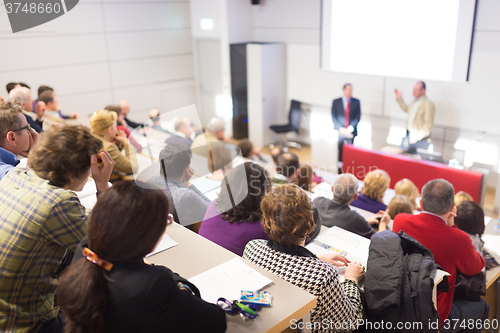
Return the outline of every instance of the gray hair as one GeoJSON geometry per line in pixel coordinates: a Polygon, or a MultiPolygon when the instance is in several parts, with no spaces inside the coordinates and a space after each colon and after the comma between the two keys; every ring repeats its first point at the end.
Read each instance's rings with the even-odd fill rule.
{"type": "Polygon", "coordinates": [[[447,181],[443,179],[434,179],[425,184],[422,190],[422,205],[423,210],[433,213],[437,215],[443,215],[450,211],[453,206],[454,202],[454,188],[452,184],[447,181]]]}
{"type": "Polygon", "coordinates": [[[16,100],[23,104],[28,102],[28,96],[27,96],[30,92],[30,90],[28,88],[24,87],[17,87],[10,91],[9,96],[9,100],[11,101],[16,100]]]}
{"type": "Polygon", "coordinates": [[[333,188],[333,198],[339,202],[346,204],[354,198],[357,193],[358,185],[358,180],[354,175],[349,173],[345,173],[338,176],[335,180],[333,188]]]}
{"type": "Polygon", "coordinates": [[[179,118],[175,121],[174,126],[175,131],[179,131],[183,125],[189,126],[190,122],[190,120],[186,118],[179,118]]]}
{"type": "Polygon", "coordinates": [[[223,120],[219,118],[212,118],[209,122],[206,127],[206,129],[208,132],[215,133],[219,131],[220,130],[224,130],[225,128],[225,124],[223,120]]]}

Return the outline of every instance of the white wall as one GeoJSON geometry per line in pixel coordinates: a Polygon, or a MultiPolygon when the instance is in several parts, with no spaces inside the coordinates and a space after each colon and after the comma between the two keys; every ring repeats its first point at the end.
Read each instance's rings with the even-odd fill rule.
{"type": "Polygon", "coordinates": [[[162,1],[96,0],[81,0],[75,8],[57,19],[23,32],[12,34],[5,8],[0,5],[0,45],[0,95],[6,97],[5,85],[9,82],[24,82],[32,87],[32,94],[35,99],[38,86],[43,84],[51,86],[57,91],[63,113],[78,112],[82,115],[89,115],[109,104],[116,103],[121,99],[129,100],[131,107],[131,119],[146,120],[150,109],[158,107],[162,113],[197,102],[193,66],[190,13],[188,0],[162,1]]]}

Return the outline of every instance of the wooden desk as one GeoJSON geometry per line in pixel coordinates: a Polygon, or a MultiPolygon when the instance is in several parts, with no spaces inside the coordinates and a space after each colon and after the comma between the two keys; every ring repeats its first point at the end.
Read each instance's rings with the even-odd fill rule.
{"type": "MultiPolygon", "coordinates": [[[[228,327],[227,332],[281,332],[290,326],[290,320],[308,316],[309,312],[316,306],[316,297],[297,287],[262,269],[249,261],[241,259],[247,264],[273,281],[273,285],[265,289],[271,293],[273,297],[272,308],[262,308],[257,318],[252,321],[245,322],[238,316],[227,316],[228,327]]],[[[232,259],[238,257],[231,252],[177,224],[167,227],[167,234],[174,240],[180,244],[148,258],[150,262],[168,267],[188,279],[213,267],[232,259]]]]}

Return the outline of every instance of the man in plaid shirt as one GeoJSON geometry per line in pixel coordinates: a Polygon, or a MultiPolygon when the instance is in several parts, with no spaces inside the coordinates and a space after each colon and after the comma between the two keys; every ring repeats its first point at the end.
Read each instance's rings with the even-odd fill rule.
{"type": "Polygon", "coordinates": [[[62,317],[54,301],[54,294],[58,284],[55,274],[66,250],[74,251],[80,241],[86,234],[88,214],[73,191],[80,191],[87,181],[91,171],[96,184],[98,193],[107,189],[109,177],[115,164],[107,152],[100,152],[103,144],[92,135],[88,129],[83,126],[74,126],[54,127],[40,135],[39,139],[29,154],[28,170],[13,168],[0,182],[0,318],[0,332],[62,332],[62,317]]]}

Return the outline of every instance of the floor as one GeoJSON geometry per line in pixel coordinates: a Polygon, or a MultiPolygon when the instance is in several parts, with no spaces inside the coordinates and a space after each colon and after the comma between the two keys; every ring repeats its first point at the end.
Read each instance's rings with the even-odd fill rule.
{"type": "MultiPolygon", "coordinates": [[[[485,199],[483,207],[486,216],[490,216],[497,219],[500,213],[494,211],[494,205],[495,195],[496,189],[492,187],[488,187],[486,191],[485,199]]],[[[290,151],[298,155],[300,163],[310,161],[311,157],[311,147],[307,145],[302,145],[302,150],[298,150],[291,147],[290,151]]],[[[263,153],[269,154],[269,150],[267,146],[261,149],[263,153]]]]}

